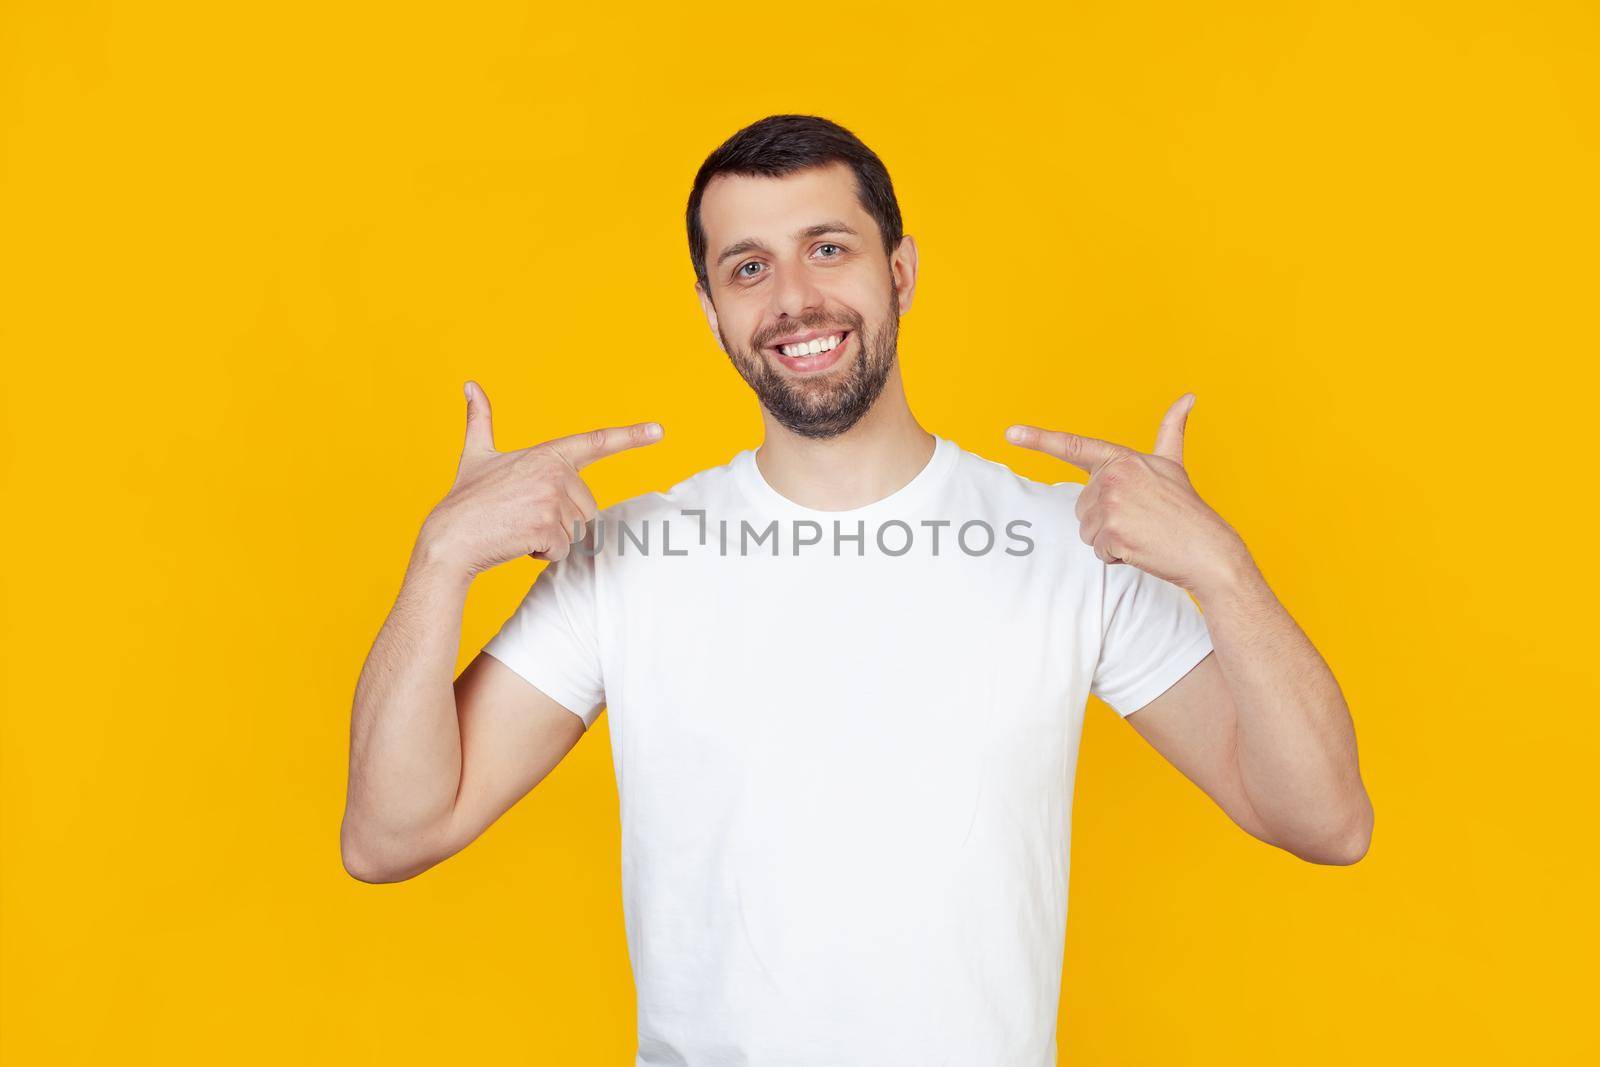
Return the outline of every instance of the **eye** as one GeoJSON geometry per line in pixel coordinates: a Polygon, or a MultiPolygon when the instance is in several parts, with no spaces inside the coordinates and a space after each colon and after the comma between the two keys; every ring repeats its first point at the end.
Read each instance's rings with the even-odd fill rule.
{"type": "MultiPolygon", "coordinates": [[[[828,243],[823,245],[819,246],[819,250],[826,248],[836,248],[841,255],[844,251],[843,247],[836,244],[828,243]]],[[[835,256],[827,256],[823,258],[839,258],[836,254],[835,256]]]]}
{"type": "Polygon", "coordinates": [[[760,266],[759,261],[749,261],[739,267],[736,271],[736,276],[743,278],[751,278],[756,275],[746,272],[746,268],[754,266],[760,266]]]}

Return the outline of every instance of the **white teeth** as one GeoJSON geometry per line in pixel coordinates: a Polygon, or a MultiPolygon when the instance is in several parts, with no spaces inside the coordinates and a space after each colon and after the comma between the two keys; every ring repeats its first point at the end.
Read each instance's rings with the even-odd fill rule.
{"type": "Polygon", "coordinates": [[[782,346],[780,350],[784,355],[791,357],[801,357],[816,354],[830,350],[841,342],[842,335],[833,335],[828,337],[816,339],[809,342],[782,346]]]}

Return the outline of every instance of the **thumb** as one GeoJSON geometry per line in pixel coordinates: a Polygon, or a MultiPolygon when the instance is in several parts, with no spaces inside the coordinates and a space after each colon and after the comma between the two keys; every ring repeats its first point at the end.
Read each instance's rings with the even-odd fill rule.
{"type": "Polygon", "coordinates": [[[468,380],[465,384],[464,388],[468,404],[466,434],[464,452],[482,451],[495,452],[491,410],[487,396],[475,381],[468,380]]]}
{"type": "Polygon", "coordinates": [[[1187,417],[1196,399],[1194,393],[1184,393],[1168,410],[1162,420],[1157,436],[1153,454],[1172,460],[1182,465],[1183,460],[1184,435],[1187,417]]]}

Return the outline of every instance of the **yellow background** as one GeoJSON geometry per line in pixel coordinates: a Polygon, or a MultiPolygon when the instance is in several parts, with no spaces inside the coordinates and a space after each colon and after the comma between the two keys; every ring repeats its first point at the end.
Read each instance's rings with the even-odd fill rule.
{"type": "MultiPolygon", "coordinates": [[[[926,5],[706,6],[8,2],[0,8],[0,316],[5,414],[3,830],[0,1056],[7,1064],[150,1062],[627,1064],[634,1049],[634,1005],[619,903],[617,811],[605,720],[537,790],[464,852],[409,883],[373,888],[345,875],[338,854],[350,700],[361,663],[396,591],[417,526],[455,473],[469,375],[488,389],[502,449],[604,424],[660,419],[665,442],[589,469],[601,504],[669,485],[760,441],[755,403],[714,343],[694,299],[681,213],[696,166],[737,127],[775,111],[820,113],[853,128],[888,164],[921,255],[921,283],[900,344],[913,409],[929,428],[1042,481],[1079,475],[1001,439],[1010,421],[1043,423],[1149,447],[1166,404],[1193,389],[1188,458],[1196,485],[1243,534],[1283,600],[1333,665],[1352,706],[1377,825],[1369,857],[1353,868],[1311,866],[1248,837],[1102,705],[1090,708],[1079,777],[1060,1047],[1070,1065],[1592,1062],[1597,718],[1593,444],[1596,420],[1597,14],[1592,3],[1080,4],[938,13],[926,5]]],[[[538,566],[524,559],[480,578],[466,608],[463,665],[514,608],[538,566]]]]}

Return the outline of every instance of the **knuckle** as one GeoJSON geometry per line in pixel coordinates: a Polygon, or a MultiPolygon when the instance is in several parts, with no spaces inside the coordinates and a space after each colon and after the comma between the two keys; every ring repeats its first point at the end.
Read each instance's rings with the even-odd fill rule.
{"type": "Polygon", "coordinates": [[[531,469],[535,477],[541,481],[549,477],[556,476],[569,468],[564,458],[553,444],[547,443],[534,446],[521,453],[519,457],[525,467],[531,469]]]}
{"type": "Polygon", "coordinates": [[[608,435],[606,429],[597,429],[588,432],[586,436],[588,444],[594,449],[599,450],[605,447],[608,439],[608,435]]]}
{"type": "Polygon", "coordinates": [[[570,502],[587,518],[592,518],[597,510],[595,498],[585,482],[577,474],[571,474],[563,483],[562,487],[565,498],[570,502]]]}
{"type": "Polygon", "coordinates": [[[553,499],[559,494],[570,469],[558,456],[541,457],[533,466],[530,472],[529,493],[535,501],[553,499]]]}

